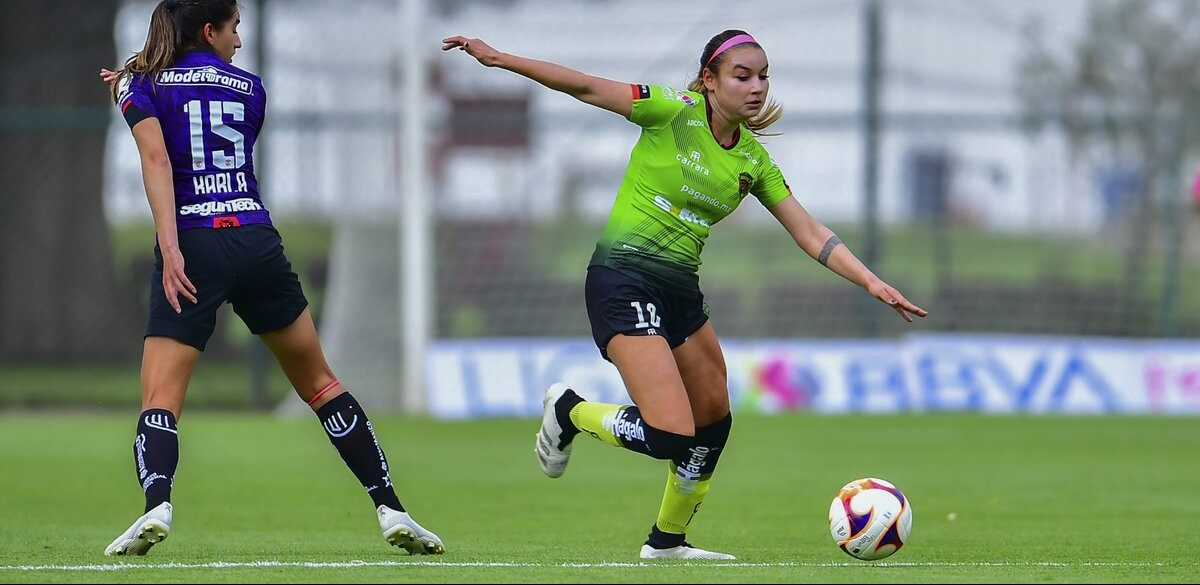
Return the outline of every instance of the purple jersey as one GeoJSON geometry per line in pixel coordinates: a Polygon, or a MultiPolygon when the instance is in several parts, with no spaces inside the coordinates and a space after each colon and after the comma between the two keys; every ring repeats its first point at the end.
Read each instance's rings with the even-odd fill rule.
{"type": "Polygon", "coordinates": [[[118,96],[118,104],[130,126],[147,117],[156,117],[160,123],[173,172],[178,230],[233,227],[249,224],[271,224],[270,216],[260,199],[253,169],[253,148],[265,117],[266,95],[261,79],[225,62],[211,49],[185,53],[172,66],[161,71],[155,84],[142,75],[134,76],[118,96]]]}

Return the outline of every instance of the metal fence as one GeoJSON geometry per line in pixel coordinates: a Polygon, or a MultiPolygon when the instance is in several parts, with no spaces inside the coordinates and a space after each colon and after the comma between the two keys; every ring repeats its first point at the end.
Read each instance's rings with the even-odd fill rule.
{"type": "MultiPolygon", "coordinates": [[[[318,308],[332,361],[373,370],[372,379],[400,379],[402,283],[400,221],[413,194],[403,192],[401,127],[406,63],[420,63],[432,217],[431,337],[587,336],[582,290],[584,269],[639,131],[630,123],[503,71],[485,69],[462,53],[441,54],[438,40],[453,33],[482,37],[498,48],[623,81],[685,86],[706,39],[727,27],[745,28],[761,41],[771,60],[772,95],[786,110],[767,146],[803,205],[836,230],[878,273],[934,314],[916,330],[1171,337],[1200,335],[1200,229],[1189,207],[1190,145],[1179,142],[1160,155],[1185,165],[1140,165],[1076,143],[1060,123],[1029,131],[1018,91],[1028,17],[1045,16],[1052,48],[1065,54],[1086,34],[1091,3],[959,2],[953,0],[748,2],[557,2],[549,0],[427,3],[417,59],[403,52],[402,1],[246,0],[242,5],[244,47],[234,63],[263,75],[271,101],[259,162],[264,199],[285,230],[285,240],[318,308]]],[[[136,356],[153,239],[133,143],[93,74],[140,47],[153,2],[90,3],[50,14],[53,3],[18,3],[0,41],[9,70],[0,105],[0,163],[7,212],[2,216],[0,361],[57,363],[136,356]],[[50,309],[28,299],[55,295],[50,309]]],[[[768,213],[752,201],[714,229],[700,274],[719,332],[741,338],[894,336],[912,329],[800,253],[768,213]]],[[[213,345],[217,358],[239,359],[246,337],[229,318],[213,345]]]]}

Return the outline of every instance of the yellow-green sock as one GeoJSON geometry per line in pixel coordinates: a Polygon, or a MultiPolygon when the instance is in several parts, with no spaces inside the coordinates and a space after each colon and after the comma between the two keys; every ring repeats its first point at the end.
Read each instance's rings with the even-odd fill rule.
{"type": "Polygon", "coordinates": [[[685,534],[691,520],[698,511],[703,500],[709,491],[710,477],[690,479],[681,478],[676,464],[672,462],[669,466],[669,472],[663,497],[656,523],[656,527],[663,532],[674,534],[685,534]]]}
{"type": "Polygon", "coordinates": [[[619,447],[624,446],[613,431],[612,422],[626,406],[584,401],[571,408],[569,415],[571,422],[579,429],[605,443],[619,447]]]}

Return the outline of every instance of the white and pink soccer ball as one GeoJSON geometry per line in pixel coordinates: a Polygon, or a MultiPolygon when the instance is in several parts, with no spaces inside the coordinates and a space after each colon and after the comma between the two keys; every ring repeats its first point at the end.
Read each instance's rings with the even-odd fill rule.
{"type": "Polygon", "coordinates": [[[832,537],[838,546],[853,557],[864,560],[878,560],[889,556],[901,548],[909,538],[912,520],[912,508],[904,494],[891,483],[877,478],[866,478],[853,481],[843,487],[832,501],[829,512],[829,525],[832,537]]]}

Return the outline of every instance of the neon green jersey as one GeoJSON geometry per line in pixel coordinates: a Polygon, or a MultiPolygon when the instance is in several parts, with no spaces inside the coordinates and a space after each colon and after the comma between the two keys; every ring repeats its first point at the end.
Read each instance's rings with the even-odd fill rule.
{"type": "Polygon", "coordinates": [[[698,290],[698,271],[701,252],[711,227],[734,211],[746,196],[752,194],[765,206],[770,207],[792,195],[789,187],[764,148],[745,127],[738,128],[733,146],[726,148],[719,144],[709,129],[706,101],[702,94],[653,85],[632,85],[633,103],[629,120],[644,128],[635,146],[610,218],[589,265],[601,265],[645,277],[655,284],[686,290],[698,290]]]}

